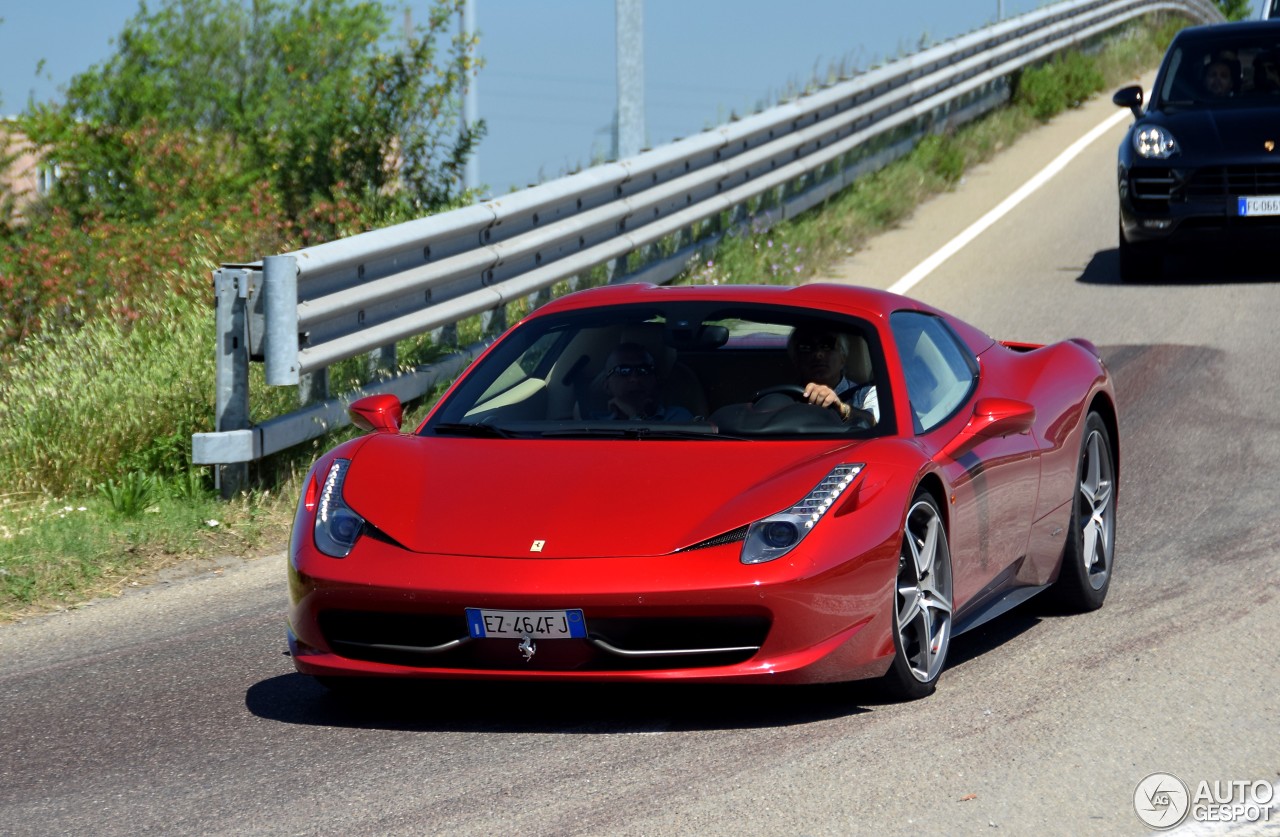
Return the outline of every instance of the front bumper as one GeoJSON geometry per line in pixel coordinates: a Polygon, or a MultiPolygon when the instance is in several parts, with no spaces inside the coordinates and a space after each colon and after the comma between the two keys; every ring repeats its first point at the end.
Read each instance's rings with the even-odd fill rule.
{"type": "Polygon", "coordinates": [[[885,673],[892,657],[893,587],[900,543],[896,532],[860,553],[846,545],[837,554],[856,557],[827,567],[804,556],[834,553],[814,532],[796,553],[766,565],[741,565],[737,543],[655,557],[592,559],[505,559],[411,554],[384,542],[366,541],[346,559],[331,559],[305,547],[296,550],[290,563],[289,645],[298,672],[319,676],[593,681],[676,680],[703,682],[827,682],[875,677],[885,673]],[[582,609],[589,632],[585,639],[535,640],[536,652],[528,657],[515,638],[471,639],[463,612],[469,607],[509,610],[582,609]]]}
{"type": "Polygon", "coordinates": [[[1149,164],[1144,162],[1120,167],[1118,187],[1121,227],[1125,240],[1131,244],[1158,243],[1174,246],[1236,246],[1254,248],[1273,246],[1280,229],[1280,216],[1243,217],[1239,213],[1240,198],[1280,195],[1280,164],[1238,164],[1194,167],[1149,164]]]}

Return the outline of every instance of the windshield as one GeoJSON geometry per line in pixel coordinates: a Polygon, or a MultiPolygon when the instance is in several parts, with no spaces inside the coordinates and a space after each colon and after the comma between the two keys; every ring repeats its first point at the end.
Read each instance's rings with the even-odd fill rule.
{"type": "Polygon", "coordinates": [[[1187,39],[1175,43],[1168,56],[1159,86],[1156,107],[1160,109],[1276,106],[1280,101],[1280,39],[1263,33],[1246,33],[1226,37],[1187,39]]]}
{"type": "Polygon", "coordinates": [[[879,434],[892,425],[882,351],[874,329],[866,321],[795,308],[683,302],[657,307],[618,306],[530,318],[516,328],[473,367],[423,428],[423,434],[504,438],[711,439],[865,437],[879,434]],[[828,383],[838,399],[826,408],[806,403],[803,387],[810,382],[828,383]]]}

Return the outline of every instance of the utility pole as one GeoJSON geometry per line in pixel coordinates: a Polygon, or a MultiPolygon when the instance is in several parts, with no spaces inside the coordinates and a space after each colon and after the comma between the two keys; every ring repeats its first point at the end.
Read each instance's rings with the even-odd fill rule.
{"type": "MultiPolygon", "coordinates": [[[[478,95],[478,76],[473,70],[465,82],[463,108],[463,130],[474,124],[479,120],[478,95]]],[[[478,148],[474,148],[466,161],[464,173],[464,187],[468,190],[479,189],[479,171],[478,148]]],[[[475,0],[465,0],[462,13],[462,33],[468,44],[473,40],[475,33],[475,0]]]]}
{"type": "Polygon", "coordinates": [[[643,0],[615,0],[616,32],[617,94],[614,158],[621,159],[637,155],[645,146],[643,24],[643,0]]]}

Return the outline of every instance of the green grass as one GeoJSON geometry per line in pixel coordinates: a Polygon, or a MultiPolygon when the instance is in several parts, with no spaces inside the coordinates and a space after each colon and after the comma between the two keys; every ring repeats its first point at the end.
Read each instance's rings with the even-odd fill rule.
{"type": "MultiPolygon", "coordinates": [[[[255,466],[259,490],[228,503],[215,498],[208,469],[189,465],[191,434],[213,429],[213,310],[208,300],[174,295],[133,303],[139,315],[130,325],[92,318],[73,329],[64,325],[77,319],[63,309],[0,366],[0,483],[9,492],[0,498],[0,621],[113,593],[151,577],[158,568],[200,557],[259,555],[284,549],[301,475],[310,459],[343,436],[319,440],[255,466]]],[[[804,282],[856,251],[868,238],[899,223],[924,199],[952,188],[972,165],[989,159],[1044,120],[1157,64],[1179,22],[1166,20],[1158,26],[1146,21],[1093,56],[1069,56],[1022,74],[1011,106],[953,133],[927,138],[912,154],[798,218],[768,230],[748,230],[727,237],[719,250],[679,280],[692,283],[804,282]]],[[[250,398],[255,421],[296,407],[293,389],[264,387],[260,365],[253,365],[250,398]]],[[[402,366],[428,361],[446,350],[422,338],[398,346],[402,366]]],[[[362,378],[359,360],[341,363],[331,374],[333,391],[341,391],[362,378]]],[[[460,346],[480,338],[482,322],[475,318],[459,325],[460,346]]],[[[435,394],[407,408],[406,425],[418,421],[435,394]]],[[[507,321],[513,323],[532,306],[525,300],[508,308],[507,321]]],[[[582,287],[603,282],[603,268],[584,278],[582,287]]]]}

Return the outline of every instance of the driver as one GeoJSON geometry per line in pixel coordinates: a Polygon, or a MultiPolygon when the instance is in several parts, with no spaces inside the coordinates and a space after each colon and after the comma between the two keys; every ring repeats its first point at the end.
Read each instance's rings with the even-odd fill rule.
{"type": "Polygon", "coordinates": [[[1210,96],[1218,99],[1235,95],[1237,74],[1234,61],[1224,57],[1215,57],[1204,67],[1202,78],[1203,86],[1210,96]]]}
{"type": "Polygon", "coordinates": [[[849,421],[855,408],[869,412],[875,422],[879,420],[878,396],[874,384],[857,384],[846,376],[845,371],[850,349],[848,335],[827,330],[801,326],[793,331],[788,340],[788,353],[804,385],[804,396],[808,403],[837,410],[843,421],[849,421]]]}

